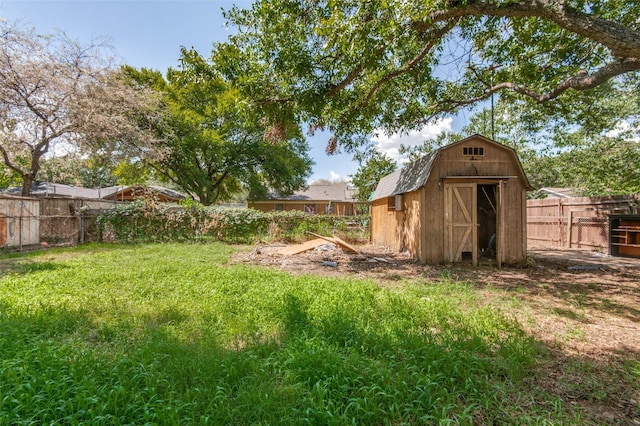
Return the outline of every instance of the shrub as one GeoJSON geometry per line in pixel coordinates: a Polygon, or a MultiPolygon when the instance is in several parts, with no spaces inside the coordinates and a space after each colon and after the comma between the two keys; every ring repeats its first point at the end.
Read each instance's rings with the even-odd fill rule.
{"type": "Polygon", "coordinates": [[[305,240],[307,232],[311,232],[324,235],[337,235],[353,242],[368,241],[368,230],[369,216],[308,215],[300,211],[272,212],[266,213],[252,209],[236,208],[205,207],[191,201],[180,205],[155,202],[152,198],[117,206],[102,214],[97,221],[100,241],[138,242],[197,241],[212,239],[220,241],[236,243],[251,243],[259,241],[278,241],[293,242],[305,240]]]}

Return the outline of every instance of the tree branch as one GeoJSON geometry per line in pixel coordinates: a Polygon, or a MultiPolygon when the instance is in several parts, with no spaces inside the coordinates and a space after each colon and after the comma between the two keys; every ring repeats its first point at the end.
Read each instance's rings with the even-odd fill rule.
{"type": "MultiPolygon", "coordinates": [[[[362,72],[365,68],[365,64],[360,64],[355,68],[340,82],[329,87],[325,90],[325,94],[330,97],[334,96],[344,89],[356,79],[362,72]]],[[[381,54],[385,49],[381,47],[374,53],[377,55],[381,54]]]]}
{"type": "Polygon", "coordinates": [[[19,168],[12,162],[8,152],[0,143],[0,152],[2,155],[5,165],[12,170],[18,174],[22,177],[27,173],[23,171],[23,170],[19,168]]]}
{"type": "Polygon", "coordinates": [[[489,98],[493,94],[502,90],[509,90],[529,97],[540,103],[546,102],[555,99],[565,92],[570,89],[579,90],[586,90],[594,88],[614,77],[624,73],[633,71],[640,70],[640,59],[629,58],[616,62],[610,63],[588,76],[586,72],[567,78],[550,91],[545,93],[539,93],[529,88],[510,82],[503,82],[490,87],[488,91],[478,96],[462,100],[448,99],[442,100],[431,106],[431,109],[451,112],[457,108],[472,104],[489,98]]]}
{"type": "Polygon", "coordinates": [[[469,0],[466,4],[431,13],[426,20],[413,21],[412,26],[418,30],[424,30],[430,28],[434,23],[467,16],[490,16],[516,18],[521,17],[537,17],[549,20],[561,27],[609,48],[614,56],[640,58],[640,32],[616,22],[582,12],[566,6],[563,2],[552,0],[522,0],[499,4],[490,0],[469,0]]]}
{"type": "Polygon", "coordinates": [[[389,73],[376,82],[362,101],[358,104],[358,109],[368,104],[372,97],[379,89],[383,85],[394,78],[398,76],[411,71],[419,64],[435,45],[437,41],[454,28],[458,21],[458,18],[455,18],[448,22],[447,22],[445,26],[439,29],[429,36],[429,41],[417,55],[404,66],[396,70],[389,73]]]}

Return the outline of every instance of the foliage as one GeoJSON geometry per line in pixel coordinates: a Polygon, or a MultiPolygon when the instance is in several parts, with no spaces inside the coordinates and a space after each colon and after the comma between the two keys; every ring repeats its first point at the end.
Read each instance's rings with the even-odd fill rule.
{"type": "Polygon", "coordinates": [[[112,186],[117,184],[117,179],[113,174],[113,170],[105,159],[101,159],[97,157],[89,158],[84,158],[79,155],[70,153],[65,155],[46,158],[41,161],[41,169],[39,173],[39,178],[44,181],[71,185],[90,188],[99,187],[112,186]]]}
{"type": "Polygon", "coordinates": [[[0,394],[0,423],[217,424],[342,424],[539,423],[579,424],[584,422],[559,400],[524,381],[539,353],[516,322],[475,294],[472,286],[452,281],[404,283],[399,290],[384,289],[368,281],[296,276],[265,269],[225,265],[231,250],[224,245],[166,245],[94,246],[22,258],[17,270],[0,278],[0,394]]]}
{"type": "MultiPolygon", "coordinates": [[[[401,145],[399,151],[401,155],[407,156],[409,161],[414,161],[427,154],[448,144],[459,141],[465,137],[463,135],[455,132],[442,132],[433,139],[426,139],[422,145],[415,145],[411,146],[401,145]]],[[[470,130],[470,134],[478,133],[470,130]]]]}
{"type": "Polygon", "coordinates": [[[548,103],[557,114],[574,123],[589,115],[590,103],[584,103],[583,93],[614,99],[617,87],[627,85],[637,88],[640,52],[637,18],[640,14],[639,2],[523,0],[454,1],[374,0],[365,2],[349,0],[258,0],[247,10],[235,8],[225,12],[229,22],[238,28],[228,42],[217,46],[215,57],[218,67],[253,103],[256,111],[267,117],[279,114],[284,122],[291,118],[311,123],[311,128],[324,128],[334,133],[326,148],[332,153],[339,145],[351,150],[360,146],[374,130],[383,129],[389,133],[421,127],[430,120],[459,110],[497,94],[531,105],[548,103]]]}
{"type": "Polygon", "coordinates": [[[380,179],[396,170],[397,166],[396,162],[386,155],[374,150],[368,158],[362,160],[358,169],[353,176],[352,181],[353,186],[358,189],[358,201],[367,201],[370,195],[375,189],[380,179]]]}
{"type": "Polygon", "coordinates": [[[164,156],[150,163],[159,173],[205,205],[210,205],[218,201],[228,201],[245,189],[251,196],[264,195],[268,188],[284,194],[288,194],[304,185],[312,163],[307,153],[308,147],[297,125],[286,128],[274,138],[268,138],[263,124],[245,111],[243,99],[232,85],[226,83],[212,66],[194,50],[182,49],[180,69],[169,69],[165,80],[157,71],[126,69],[131,78],[162,93],[165,118],[154,126],[158,136],[163,142],[164,156]]]}
{"type": "Polygon", "coordinates": [[[569,187],[574,189],[576,193],[585,196],[598,196],[640,193],[640,147],[639,143],[621,138],[607,137],[594,137],[589,140],[555,155],[547,155],[541,156],[525,164],[528,175],[535,187],[569,187]]]}
{"type": "Polygon", "coordinates": [[[131,119],[136,114],[141,114],[152,120],[153,100],[144,90],[136,90],[124,84],[118,72],[113,71],[102,50],[108,47],[99,39],[85,47],[61,34],[42,36],[36,33],[34,29],[25,29],[2,20],[0,28],[0,153],[6,166],[22,179],[22,195],[28,195],[32,184],[39,172],[43,158],[54,151],[56,146],[62,146],[67,150],[118,153],[122,154],[133,149],[138,153],[148,140],[139,125],[142,121],[131,119]]]}
{"type": "MultiPolygon", "coordinates": [[[[465,134],[477,133],[489,135],[493,126],[495,133],[495,140],[514,149],[517,153],[529,180],[534,188],[549,187],[572,187],[577,194],[588,196],[600,196],[635,193],[640,192],[640,177],[637,172],[640,168],[640,129],[638,120],[640,112],[640,89],[628,87],[615,92],[615,96],[606,96],[599,88],[591,94],[580,94],[582,109],[574,108],[572,112],[580,125],[573,125],[558,114],[557,109],[562,102],[552,105],[535,105],[531,102],[519,101],[502,96],[496,103],[493,112],[488,108],[481,109],[469,118],[468,123],[461,131],[465,134]]],[[[427,141],[422,145],[409,148],[403,147],[400,152],[408,155],[411,160],[446,144],[463,138],[460,134],[443,134],[437,139],[427,141]]]]}
{"type": "Polygon", "coordinates": [[[15,186],[19,185],[21,181],[19,175],[18,175],[10,169],[3,165],[5,164],[0,164],[0,189],[4,189],[15,186]]]}
{"type": "Polygon", "coordinates": [[[124,242],[190,241],[215,240],[238,243],[253,243],[259,241],[296,241],[305,240],[307,231],[326,235],[339,234],[346,239],[364,241],[368,239],[368,216],[309,215],[299,211],[274,212],[264,213],[253,209],[212,207],[206,207],[189,199],[181,205],[158,203],[151,198],[117,206],[105,212],[97,219],[98,227],[102,239],[124,242]]]}

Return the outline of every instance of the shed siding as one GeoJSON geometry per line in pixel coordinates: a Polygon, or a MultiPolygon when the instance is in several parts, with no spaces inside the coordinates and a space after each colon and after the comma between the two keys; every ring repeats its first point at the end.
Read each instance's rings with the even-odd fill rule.
{"type": "Polygon", "coordinates": [[[444,261],[444,190],[439,187],[439,179],[437,178],[428,180],[422,190],[425,199],[424,218],[425,227],[423,233],[423,242],[425,249],[422,255],[416,258],[425,263],[439,263],[444,261]]]}
{"type": "Polygon", "coordinates": [[[399,252],[402,248],[403,235],[402,230],[402,224],[404,219],[405,211],[392,211],[388,210],[387,199],[383,198],[372,202],[371,208],[372,216],[377,219],[371,222],[371,231],[372,240],[375,244],[389,248],[399,252]]]}
{"type": "Polygon", "coordinates": [[[502,242],[504,246],[500,251],[503,257],[502,260],[506,263],[517,263],[523,261],[527,255],[524,251],[523,238],[526,242],[526,235],[524,234],[526,227],[526,221],[524,224],[522,218],[526,216],[522,209],[526,209],[526,204],[523,199],[523,193],[524,189],[518,181],[514,179],[510,179],[504,187],[503,202],[503,216],[504,220],[502,226],[503,235],[502,242]]]}
{"type": "Polygon", "coordinates": [[[403,222],[400,226],[399,232],[403,233],[403,240],[401,250],[407,250],[411,253],[417,254],[421,253],[421,242],[420,235],[421,231],[420,220],[422,210],[421,201],[421,191],[414,191],[403,195],[403,210],[404,214],[402,216],[403,222]]]}
{"type": "Polygon", "coordinates": [[[518,176],[520,173],[517,164],[514,164],[513,157],[510,151],[494,144],[478,139],[473,139],[466,143],[455,144],[449,148],[445,147],[441,152],[432,172],[431,178],[438,176],[440,179],[448,176],[518,176]],[[463,148],[469,146],[484,148],[484,155],[476,157],[473,161],[470,157],[463,156],[463,148]]]}

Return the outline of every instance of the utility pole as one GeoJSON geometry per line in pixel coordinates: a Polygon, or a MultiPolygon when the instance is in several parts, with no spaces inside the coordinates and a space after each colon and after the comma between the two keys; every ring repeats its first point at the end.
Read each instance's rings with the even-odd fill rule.
{"type": "Polygon", "coordinates": [[[503,66],[501,65],[495,65],[495,64],[488,67],[487,70],[491,72],[490,77],[490,90],[492,90],[491,97],[491,139],[495,141],[494,119],[494,100],[493,83],[493,79],[495,70],[500,68],[503,66]]]}

